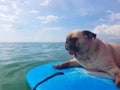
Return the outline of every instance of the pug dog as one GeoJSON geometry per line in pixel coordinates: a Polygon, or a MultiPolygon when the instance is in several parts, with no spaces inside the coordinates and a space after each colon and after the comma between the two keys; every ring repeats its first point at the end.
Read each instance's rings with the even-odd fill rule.
{"type": "Polygon", "coordinates": [[[67,61],[66,62],[62,64],[58,64],[53,67],[56,69],[62,69],[72,67],[76,67],[81,66],[87,70],[95,71],[96,72],[104,72],[112,76],[117,87],[120,87],[120,44],[112,43],[105,42],[97,38],[96,39],[96,34],[90,31],[82,30],[74,30],[67,35],[66,40],[65,47],[69,54],[74,56],[75,57],[71,60],[67,61]]]}

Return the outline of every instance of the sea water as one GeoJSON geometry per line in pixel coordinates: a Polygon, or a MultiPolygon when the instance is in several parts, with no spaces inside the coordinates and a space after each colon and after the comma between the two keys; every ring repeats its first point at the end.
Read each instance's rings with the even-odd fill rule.
{"type": "Polygon", "coordinates": [[[26,73],[31,69],[37,66],[49,63],[61,61],[65,61],[71,59],[72,57],[67,54],[67,52],[64,47],[64,43],[60,42],[56,43],[57,42],[51,43],[51,42],[49,43],[0,43],[0,90],[31,90],[26,81],[26,73]]]}

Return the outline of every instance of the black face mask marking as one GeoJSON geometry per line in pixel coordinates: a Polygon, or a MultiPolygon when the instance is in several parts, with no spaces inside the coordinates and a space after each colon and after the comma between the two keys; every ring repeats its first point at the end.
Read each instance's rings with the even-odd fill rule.
{"type": "Polygon", "coordinates": [[[78,51],[78,48],[76,46],[76,40],[77,42],[78,38],[69,38],[71,39],[67,39],[66,42],[65,49],[67,50],[71,49],[70,50],[77,52],[75,51],[78,51]]]}

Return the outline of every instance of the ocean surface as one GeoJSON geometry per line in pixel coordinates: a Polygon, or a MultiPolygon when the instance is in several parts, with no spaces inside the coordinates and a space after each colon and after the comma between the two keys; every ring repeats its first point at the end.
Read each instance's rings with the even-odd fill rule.
{"type": "Polygon", "coordinates": [[[71,59],[72,57],[67,54],[67,52],[64,47],[64,43],[0,43],[0,90],[31,90],[26,81],[26,73],[31,69],[37,66],[53,62],[61,61],[65,61],[71,59]]]}

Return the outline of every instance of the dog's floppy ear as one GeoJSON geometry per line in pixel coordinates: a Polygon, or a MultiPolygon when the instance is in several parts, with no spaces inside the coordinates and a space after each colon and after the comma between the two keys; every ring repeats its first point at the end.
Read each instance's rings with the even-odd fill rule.
{"type": "Polygon", "coordinates": [[[89,39],[95,38],[93,39],[95,39],[97,35],[96,34],[86,30],[84,32],[83,30],[83,35],[87,36],[89,39]]]}

